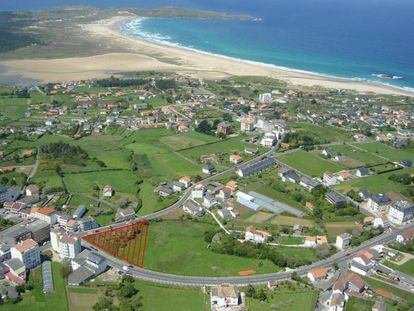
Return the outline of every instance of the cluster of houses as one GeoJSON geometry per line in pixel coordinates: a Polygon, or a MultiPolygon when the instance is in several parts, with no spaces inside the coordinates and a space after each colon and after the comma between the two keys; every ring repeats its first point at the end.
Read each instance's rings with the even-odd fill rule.
{"type": "MultiPolygon", "coordinates": [[[[5,215],[18,220],[16,224],[0,232],[0,281],[7,279],[9,283],[17,285],[25,283],[29,271],[41,265],[45,279],[52,280],[50,265],[47,261],[42,264],[40,255],[42,246],[50,241],[51,248],[60,260],[70,261],[73,271],[69,278],[70,284],[78,285],[98,275],[107,268],[105,261],[97,255],[86,250],[82,251],[81,238],[82,231],[93,230],[100,225],[90,216],[84,217],[87,209],[82,205],[75,209],[72,215],[57,211],[52,207],[34,205],[42,199],[38,187],[34,185],[28,185],[22,198],[19,189],[9,188],[4,188],[1,197],[5,215]]],[[[44,284],[44,292],[53,292],[53,281],[44,284]]],[[[118,216],[122,220],[129,216],[127,211],[121,210],[118,216]]]]}
{"type": "Polygon", "coordinates": [[[276,121],[272,120],[268,120],[262,116],[257,116],[252,113],[249,115],[241,116],[238,120],[240,123],[240,131],[244,133],[249,132],[255,131],[263,134],[261,139],[259,143],[264,147],[270,148],[274,146],[277,141],[281,140],[286,133],[290,131],[290,127],[280,120],[276,121]]]}
{"type": "Polygon", "coordinates": [[[407,223],[411,222],[414,217],[414,204],[405,200],[401,200],[399,196],[395,201],[389,196],[385,194],[381,193],[369,193],[365,191],[360,191],[358,194],[363,201],[362,206],[376,215],[377,215],[373,222],[376,227],[380,226],[384,228],[388,228],[391,223],[395,225],[403,225],[407,223]]]}
{"type": "Polygon", "coordinates": [[[237,217],[238,215],[233,206],[233,197],[238,190],[238,184],[234,181],[230,181],[224,185],[217,182],[213,182],[206,184],[196,184],[191,191],[190,197],[183,205],[183,211],[193,216],[200,217],[204,215],[206,210],[204,209],[211,209],[217,206],[217,214],[224,220],[229,220],[237,217]]]}
{"type": "Polygon", "coordinates": [[[311,191],[317,187],[319,187],[323,185],[318,181],[312,178],[307,177],[302,175],[295,170],[293,169],[281,169],[279,173],[279,177],[281,178],[283,182],[289,182],[298,184],[303,187],[310,192],[311,191]]]}
{"type": "Polygon", "coordinates": [[[177,181],[166,182],[162,183],[154,189],[155,194],[156,193],[161,197],[167,197],[173,195],[174,193],[178,193],[188,188],[192,185],[192,182],[191,177],[187,176],[183,176],[177,181]]]}

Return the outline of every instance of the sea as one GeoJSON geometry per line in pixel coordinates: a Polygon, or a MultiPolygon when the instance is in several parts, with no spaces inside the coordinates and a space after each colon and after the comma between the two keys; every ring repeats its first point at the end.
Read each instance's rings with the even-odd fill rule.
{"type": "Polygon", "coordinates": [[[251,15],[252,20],[205,20],[183,19],[156,19],[150,18],[132,20],[121,25],[121,29],[126,35],[159,43],[187,48],[238,59],[324,75],[391,85],[402,88],[414,90],[414,0],[150,0],[22,0],[16,1],[0,0],[0,10],[44,9],[69,5],[87,5],[99,7],[149,7],[172,6],[251,15]]]}

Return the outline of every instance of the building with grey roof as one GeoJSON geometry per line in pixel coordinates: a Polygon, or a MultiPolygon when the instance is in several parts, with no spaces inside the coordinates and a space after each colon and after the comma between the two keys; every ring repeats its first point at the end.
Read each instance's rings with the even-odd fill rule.
{"type": "Polygon", "coordinates": [[[274,200],[273,199],[259,193],[252,191],[251,190],[248,194],[253,198],[254,203],[255,203],[260,206],[260,210],[266,210],[270,211],[274,213],[279,213],[286,212],[291,214],[297,217],[301,217],[305,216],[305,213],[299,210],[281,202],[274,200]]]}
{"type": "Polygon", "coordinates": [[[45,221],[41,220],[35,220],[27,225],[27,229],[31,232],[31,238],[37,242],[37,243],[41,244],[50,239],[50,233],[51,227],[50,229],[50,224],[45,221]]]}
{"type": "Polygon", "coordinates": [[[285,170],[281,170],[281,173],[280,171],[279,175],[284,183],[288,181],[294,183],[299,183],[301,179],[300,177],[295,170],[289,169],[285,170]]]}
{"type": "Polygon", "coordinates": [[[183,204],[183,208],[184,212],[191,214],[193,216],[201,217],[202,216],[205,214],[205,211],[203,207],[195,201],[193,200],[188,200],[183,204]]]}
{"type": "Polygon", "coordinates": [[[322,184],[316,180],[312,178],[309,178],[305,176],[304,176],[300,178],[300,180],[299,184],[305,188],[309,191],[311,191],[315,188],[321,186],[322,184]]]}
{"type": "Polygon", "coordinates": [[[237,170],[236,173],[241,177],[247,177],[257,173],[263,170],[271,167],[276,164],[276,160],[274,158],[270,157],[261,160],[253,164],[245,166],[237,170]]]}
{"type": "Polygon", "coordinates": [[[106,260],[101,256],[95,253],[88,250],[84,250],[73,259],[71,260],[71,264],[73,271],[68,278],[68,284],[74,286],[78,286],[86,282],[104,272],[107,267],[106,260]]]}
{"type": "Polygon", "coordinates": [[[53,282],[52,265],[50,261],[44,261],[42,264],[42,272],[43,288],[43,292],[45,293],[49,293],[53,292],[54,289],[53,282]]]}
{"type": "Polygon", "coordinates": [[[17,188],[15,187],[4,186],[0,187],[0,205],[1,205],[5,202],[13,202],[17,200],[19,198],[20,194],[20,190],[17,188]]]}
{"type": "Polygon", "coordinates": [[[326,200],[330,203],[336,207],[340,208],[345,206],[346,200],[340,195],[337,192],[333,191],[328,191],[325,196],[326,200]]]}
{"type": "Polygon", "coordinates": [[[86,212],[86,207],[83,205],[79,205],[76,209],[74,213],[73,214],[73,218],[75,219],[80,218],[84,216],[86,212]]]}

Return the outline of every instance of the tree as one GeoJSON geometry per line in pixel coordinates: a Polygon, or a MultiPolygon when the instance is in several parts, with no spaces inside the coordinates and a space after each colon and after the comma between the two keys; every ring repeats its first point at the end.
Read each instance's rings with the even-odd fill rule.
{"type": "Polygon", "coordinates": [[[56,165],[55,167],[55,171],[58,176],[63,177],[63,173],[62,169],[60,165],[56,165]]]}
{"type": "Polygon", "coordinates": [[[209,124],[207,120],[204,120],[200,122],[196,129],[197,132],[203,133],[209,135],[211,134],[212,128],[210,124],[209,124]]]}
{"type": "Polygon", "coordinates": [[[224,113],[223,116],[223,120],[225,121],[232,122],[232,118],[231,114],[227,113],[224,113]]]}
{"type": "Polygon", "coordinates": [[[263,301],[267,300],[267,294],[265,290],[265,289],[262,288],[256,293],[255,298],[260,299],[258,300],[263,301]]]}
{"type": "Polygon", "coordinates": [[[252,285],[248,285],[246,291],[246,296],[251,298],[252,297],[255,295],[255,289],[252,285]]]}
{"type": "Polygon", "coordinates": [[[72,268],[71,266],[68,262],[64,262],[61,267],[60,272],[60,273],[63,278],[67,278],[71,273],[72,272],[72,268]]]}
{"type": "Polygon", "coordinates": [[[112,299],[106,296],[101,296],[100,298],[99,296],[98,302],[93,306],[93,310],[96,311],[110,310],[114,310],[112,299]]]}
{"type": "Polygon", "coordinates": [[[21,294],[25,292],[25,286],[23,285],[17,285],[15,288],[16,292],[19,294],[21,294]]]}
{"type": "Polygon", "coordinates": [[[219,132],[217,135],[218,138],[222,139],[226,139],[226,134],[222,133],[224,132],[219,132]]]}

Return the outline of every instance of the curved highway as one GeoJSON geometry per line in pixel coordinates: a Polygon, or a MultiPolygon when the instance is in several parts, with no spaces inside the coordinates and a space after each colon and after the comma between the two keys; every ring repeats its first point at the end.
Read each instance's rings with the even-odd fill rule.
{"type": "MultiPolygon", "coordinates": [[[[302,276],[306,275],[308,271],[315,268],[330,267],[335,263],[344,263],[353,257],[359,250],[381,244],[386,244],[392,242],[398,234],[407,229],[414,227],[414,222],[402,228],[395,229],[390,233],[385,233],[381,235],[364,242],[360,246],[337,253],[330,257],[307,266],[303,266],[288,272],[279,272],[246,276],[212,277],[175,275],[166,273],[159,272],[137,267],[129,268],[129,272],[134,278],[162,284],[186,286],[194,286],[215,285],[224,283],[228,283],[236,285],[259,284],[264,284],[271,280],[280,280],[289,279],[294,271],[302,276]]],[[[185,201],[190,197],[191,192],[195,185],[188,187],[178,201],[164,209],[141,217],[142,220],[149,220],[161,217],[182,206],[185,201]]],[[[82,239],[82,245],[87,248],[92,249],[103,257],[107,259],[108,265],[116,269],[122,270],[127,263],[95,247],[82,239]]],[[[232,167],[214,175],[205,178],[200,182],[205,182],[216,178],[228,173],[236,170],[240,167],[253,163],[264,157],[273,155],[276,146],[265,153],[249,160],[238,166],[232,167]]],[[[85,234],[93,232],[98,232],[125,225],[128,221],[111,224],[103,227],[85,232],[85,234]]]]}
{"type": "MultiPolygon", "coordinates": [[[[330,257],[307,266],[303,266],[288,272],[280,272],[247,276],[212,277],[176,275],[154,271],[146,269],[134,267],[129,269],[129,273],[135,278],[147,281],[163,284],[185,286],[193,286],[216,285],[224,283],[228,283],[236,285],[259,284],[264,284],[271,280],[283,280],[291,277],[292,272],[296,272],[303,277],[310,269],[326,267],[330,267],[335,263],[344,263],[353,257],[356,253],[362,249],[371,247],[380,244],[386,244],[392,242],[398,234],[407,229],[414,227],[414,222],[402,228],[396,229],[390,233],[385,233],[362,243],[360,246],[337,253],[330,257]]],[[[82,239],[83,246],[90,248],[102,256],[107,259],[108,265],[117,269],[122,270],[126,263],[92,246],[82,239]]]]}

